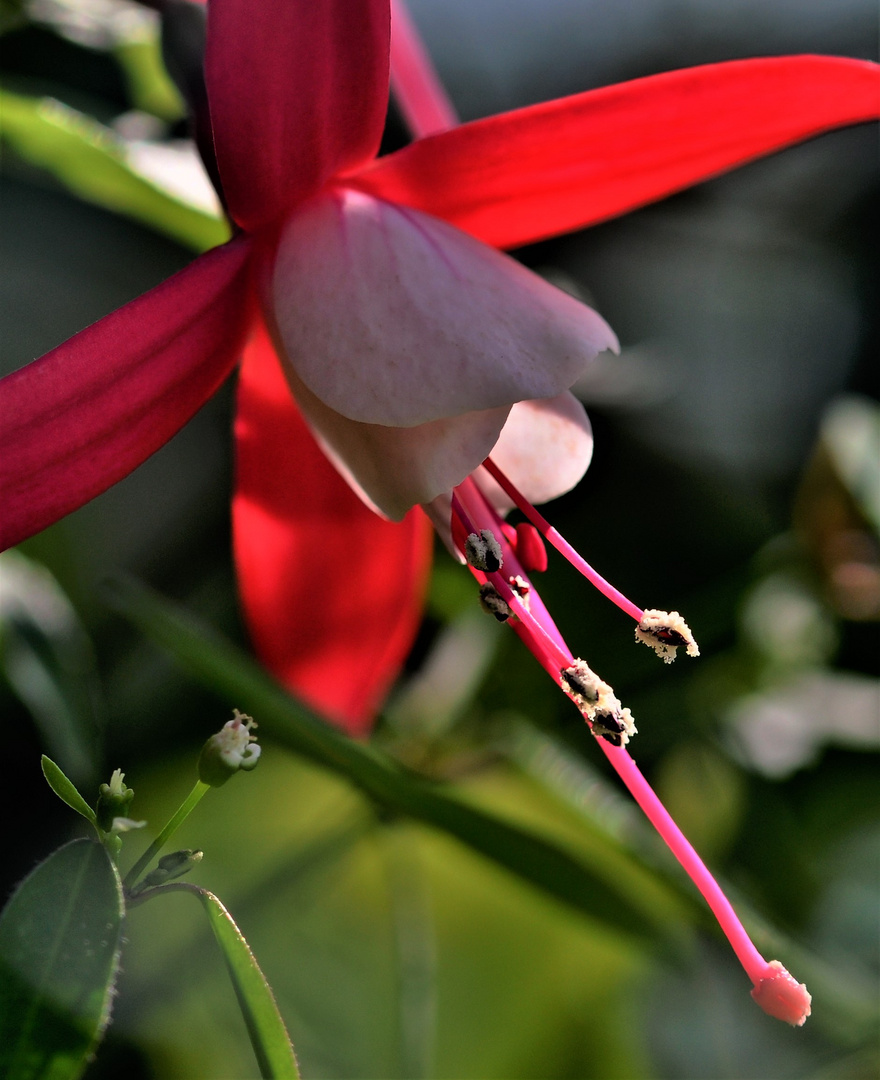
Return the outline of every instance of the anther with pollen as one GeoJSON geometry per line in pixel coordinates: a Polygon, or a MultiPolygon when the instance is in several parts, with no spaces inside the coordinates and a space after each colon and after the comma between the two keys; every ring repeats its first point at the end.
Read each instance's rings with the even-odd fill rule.
{"type": "Polygon", "coordinates": [[[598,573],[530,503],[491,459],[486,458],[483,467],[527,518],[529,523],[603,594],[637,622],[636,640],[651,646],[666,663],[671,663],[675,658],[677,648],[684,646],[687,655],[694,657],[699,655],[699,649],[690,628],[678,612],[665,612],[654,609],[643,610],[627,598],[598,573]]]}
{"type": "Polygon", "coordinates": [[[506,622],[512,615],[511,608],[491,583],[487,582],[480,586],[479,595],[480,603],[484,611],[494,616],[497,621],[506,622]]]}
{"type": "Polygon", "coordinates": [[[699,648],[688,625],[677,611],[667,612],[656,609],[649,609],[644,611],[635,633],[636,640],[649,646],[668,664],[674,661],[677,649],[683,647],[688,655],[692,657],[699,656],[699,648]]]}
{"type": "Polygon", "coordinates": [[[469,534],[466,539],[464,552],[467,562],[472,566],[485,573],[495,573],[501,568],[503,562],[502,549],[493,532],[487,529],[482,529],[479,534],[475,532],[469,534]]]}
{"type": "Polygon", "coordinates": [[[573,700],[590,726],[593,734],[619,747],[626,744],[637,731],[630,710],[623,707],[610,686],[598,677],[582,659],[576,659],[570,666],[560,671],[560,684],[573,700]]]}

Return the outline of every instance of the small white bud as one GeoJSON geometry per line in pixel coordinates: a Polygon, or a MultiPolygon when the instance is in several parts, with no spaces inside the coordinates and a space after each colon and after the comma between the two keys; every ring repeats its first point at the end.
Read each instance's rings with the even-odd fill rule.
{"type": "Polygon", "coordinates": [[[249,771],[256,766],[262,749],[256,743],[256,737],[250,731],[257,726],[253,718],[234,709],[234,719],[227,722],[219,732],[209,738],[202,749],[199,761],[199,776],[202,782],[214,786],[220,786],[239,770],[249,771]]]}

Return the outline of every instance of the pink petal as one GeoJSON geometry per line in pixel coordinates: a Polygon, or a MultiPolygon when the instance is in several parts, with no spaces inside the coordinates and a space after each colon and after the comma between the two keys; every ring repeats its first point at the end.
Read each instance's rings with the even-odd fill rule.
{"type": "Polygon", "coordinates": [[[431,213],[498,247],[513,247],[580,228],[631,210],[765,154],[836,127],[876,118],[880,115],[880,67],[867,62],[832,57],[802,56],[736,61],[693,68],[639,79],[474,122],[416,143],[369,166],[349,182],[374,195],[431,213]]]}
{"type": "Polygon", "coordinates": [[[361,504],[322,454],[294,405],[266,332],[262,327],[245,351],[239,384],[236,426],[237,486],[233,506],[234,544],[242,601],[256,650],[267,667],[294,692],[353,735],[365,733],[391,682],[398,673],[418,627],[431,554],[431,532],[425,517],[416,511],[400,525],[383,521],[361,504]]]}
{"type": "Polygon", "coordinates": [[[229,373],[238,355],[250,312],[247,290],[248,242],[238,240],[207,253],[167,281],[76,335],[53,351],[0,381],[0,549],[17,543],[74,510],[129,473],[176,433],[214,392],[229,373]]]}
{"type": "MultiPolygon", "coordinates": [[[[494,462],[532,504],[537,505],[550,501],[569,491],[579,483],[590,464],[593,448],[592,430],[583,405],[569,392],[552,399],[520,402],[514,405],[497,442],[490,455],[494,462]]],[[[506,514],[515,505],[482,467],[474,474],[479,486],[498,510],[506,514]]]]}
{"type": "Polygon", "coordinates": [[[233,218],[248,231],[277,219],[339,172],[360,166],[375,155],[380,142],[388,100],[390,21],[388,0],[211,0],[209,5],[206,75],[216,150],[225,193],[233,218]]]}
{"type": "MultiPolygon", "coordinates": [[[[554,499],[575,487],[589,467],[593,448],[592,430],[583,405],[571,394],[567,392],[552,399],[520,402],[514,404],[489,456],[532,504],[540,504],[554,499]]],[[[451,532],[452,513],[451,492],[446,490],[425,503],[423,507],[453,558],[461,559],[451,532]]],[[[505,516],[515,504],[484,468],[475,465],[472,475],[477,484],[500,515],[505,516]]],[[[546,553],[537,532],[533,539],[527,535],[524,544],[532,546],[531,564],[525,567],[529,570],[546,570],[546,553]]],[[[527,560],[520,551],[520,560],[525,566],[527,560]]]]}
{"type": "Polygon", "coordinates": [[[289,221],[281,237],[273,279],[273,307],[287,359],[303,382],[328,408],[362,423],[401,426],[419,425],[468,412],[507,407],[516,400],[555,396],[572,384],[600,350],[618,347],[614,333],[596,313],[510,259],[439,220],[343,189],[311,201],[289,221]]]}
{"type": "Polygon", "coordinates": [[[426,503],[455,486],[481,463],[494,445],[507,417],[508,407],[469,413],[406,428],[367,424],[350,420],[326,406],[299,379],[291,365],[285,365],[285,373],[301,411],[318,437],[324,451],[366,505],[393,520],[400,520],[415,505],[426,503]]]}
{"type": "Polygon", "coordinates": [[[454,127],[459,123],[455,110],[424,46],[403,0],[391,0],[392,25],[390,58],[392,91],[410,132],[418,138],[454,127]]]}

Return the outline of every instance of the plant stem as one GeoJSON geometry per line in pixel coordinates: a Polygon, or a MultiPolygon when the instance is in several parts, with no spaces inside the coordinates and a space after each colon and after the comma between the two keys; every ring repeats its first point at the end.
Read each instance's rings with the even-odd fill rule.
{"type": "Polygon", "coordinates": [[[211,786],[198,780],[187,797],[156,838],[125,876],[123,880],[123,886],[127,889],[133,885],[151,861],[195,807],[211,786]]]}

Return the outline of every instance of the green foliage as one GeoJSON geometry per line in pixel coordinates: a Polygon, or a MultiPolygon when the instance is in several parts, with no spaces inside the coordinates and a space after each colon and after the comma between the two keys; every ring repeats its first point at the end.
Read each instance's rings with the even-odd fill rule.
{"type": "Polygon", "coordinates": [[[72,604],[49,569],[15,551],[0,554],[0,670],[20,700],[27,705],[51,754],[61,762],[66,771],[81,785],[95,783],[99,748],[100,698],[94,654],[89,634],[72,604]]]}
{"type": "Polygon", "coordinates": [[[258,1062],[262,1077],[286,1080],[300,1076],[292,1046],[270,988],[246,940],[227,910],[217,897],[206,890],[181,885],[177,887],[197,895],[206,913],[217,943],[221,950],[239,1003],[258,1062]]]}
{"type": "Polygon", "coordinates": [[[47,170],[61,183],[79,197],[142,223],[199,252],[228,240],[229,230],[225,222],[177,200],[138,175],[128,163],[119,140],[110,130],[89,117],[50,98],[29,98],[2,90],[0,94],[1,136],[8,147],[31,164],[47,170]]]}
{"type": "Polygon", "coordinates": [[[130,96],[135,107],[167,121],[178,120],[184,116],[185,110],[179,93],[168,75],[162,62],[160,45],[157,37],[145,37],[137,39],[120,41],[114,48],[114,53],[127,78],[130,96]]]}
{"type": "Polygon", "coordinates": [[[449,834],[528,881],[583,912],[597,917],[608,927],[644,942],[668,940],[675,931],[666,919],[621,888],[618,877],[604,873],[600,859],[590,866],[560,846],[472,806],[442,787],[425,782],[376,749],[353,741],[321,720],[269,678],[259,666],[179,608],[132,581],[116,581],[111,594],[113,606],[127,615],[142,631],[168,649],[189,672],[229,698],[243,702],[279,743],[344,777],[389,811],[410,815],[449,834]]]}
{"type": "Polygon", "coordinates": [[[63,772],[58,765],[44,754],[41,759],[41,767],[44,775],[49,785],[58,797],[97,828],[97,820],[95,812],[86,802],[74,785],[63,772]]]}
{"type": "Polygon", "coordinates": [[[80,1074],[109,1020],[112,996],[118,970],[124,909],[120,879],[105,848],[92,840],[76,840],[50,855],[20,884],[0,918],[0,1072],[6,1080],[71,1080],[80,1074]]]}

